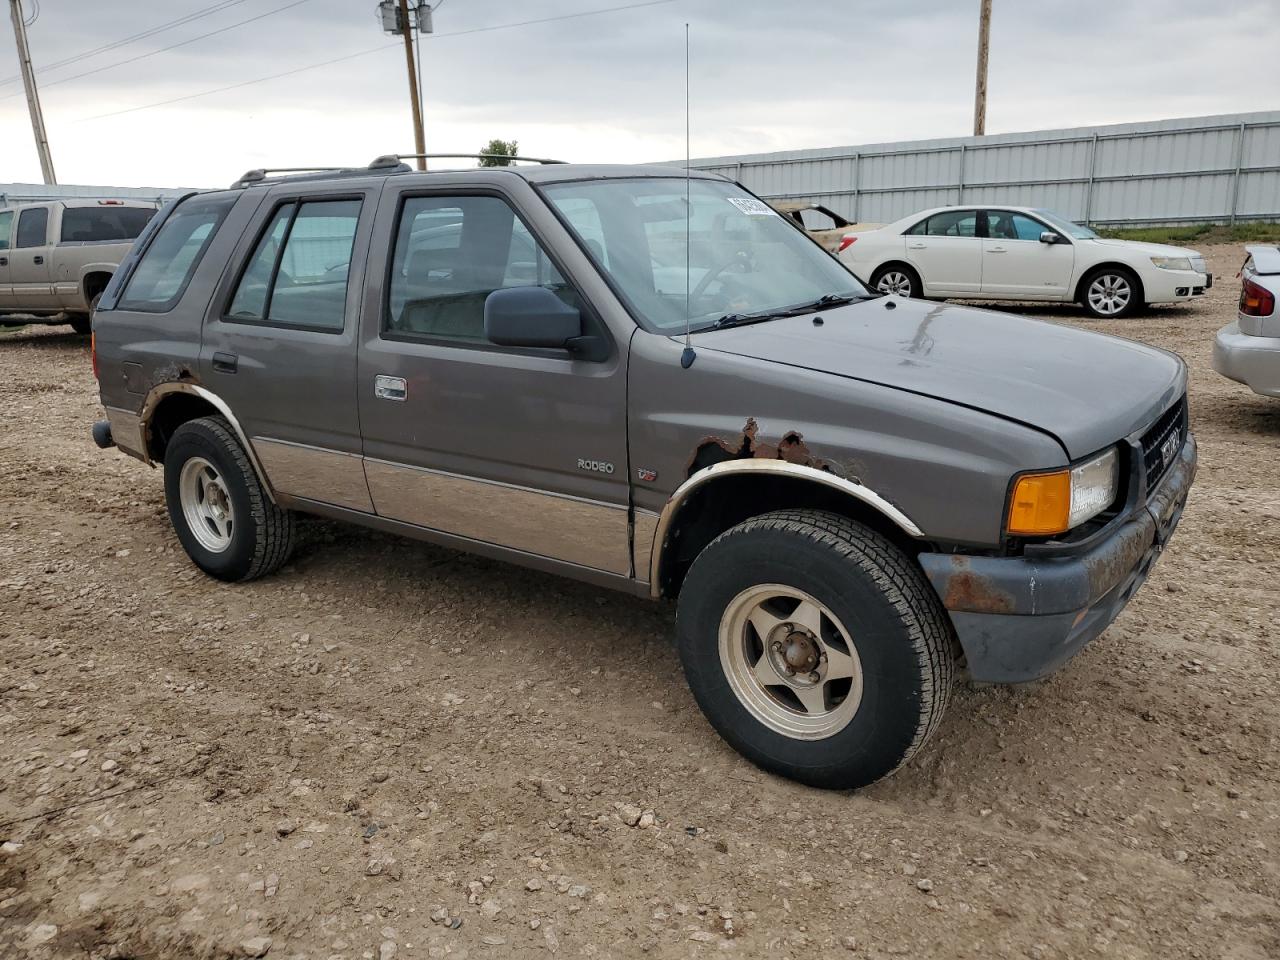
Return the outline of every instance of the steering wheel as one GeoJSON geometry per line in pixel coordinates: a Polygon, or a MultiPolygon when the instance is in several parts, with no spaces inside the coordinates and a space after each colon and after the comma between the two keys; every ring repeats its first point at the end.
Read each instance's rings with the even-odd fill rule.
{"type": "Polygon", "coordinates": [[[711,268],[691,291],[690,298],[692,300],[702,296],[708,286],[730,267],[740,263],[746,266],[746,261],[742,252],[738,251],[724,259],[711,268]]]}

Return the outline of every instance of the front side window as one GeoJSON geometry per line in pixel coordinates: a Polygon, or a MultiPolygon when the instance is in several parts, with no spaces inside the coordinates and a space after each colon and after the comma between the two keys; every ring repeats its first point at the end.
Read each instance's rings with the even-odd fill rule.
{"type": "Polygon", "coordinates": [[[490,196],[432,196],[406,198],[401,213],[392,262],[384,329],[388,334],[487,344],[484,328],[484,304],[490,292],[507,287],[543,285],[580,310],[579,298],[524,223],[504,200],[490,196]]]}
{"type": "Polygon", "coordinates": [[[15,246],[19,248],[27,248],[47,245],[48,208],[41,207],[24,210],[20,212],[15,246]]]}
{"type": "Polygon", "coordinates": [[[10,243],[10,235],[12,227],[13,217],[13,211],[4,211],[0,213],[0,250],[5,250],[9,249],[10,243]]]}
{"type": "Polygon", "coordinates": [[[853,275],[769,206],[728,182],[704,179],[646,178],[599,180],[550,184],[543,189],[554,207],[625,300],[639,323],[651,331],[668,334],[682,330],[687,320],[692,329],[708,329],[728,315],[767,314],[809,304],[826,295],[861,297],[869,294],[853,275]]]}
{"type": "Polygon", "coordinates": [[[1039,241],[1041,234],[1048,229],[1044,224],[1024,214],[1001,210],[991,210],[987,212],[988,230],[988,237],[994,239],[1004,239],[1030,241],[1039,241]]]}
{"type": "Polygon", "coordinates": [[[123,310],[139,310],[149,312],[161,312],[172,308],[180,298],[203,255],[221,223],[239,195],[235,194],[193,196],[173,210],[152,239],[125,287],[119,306],[123,310]]]}
{"type": "Polygon", "coordinates": [[[273,212],[238,283],[225,318],[240,322],[254,322],[331,332],[341,331],[345,324],[348,273],[362,201],[353,199],[285,203],[273,212]]]}
{"type": "Polygon", "coordinates": [[[95,207],[68,208],[63,211],[60,234],[61,242],[101,242],[135,240],[156,212],[152,209],[118,206],[95,207]]]}

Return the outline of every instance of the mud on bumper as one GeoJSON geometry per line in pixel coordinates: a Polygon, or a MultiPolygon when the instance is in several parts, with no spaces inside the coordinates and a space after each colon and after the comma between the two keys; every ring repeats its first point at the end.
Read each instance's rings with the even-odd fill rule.
{"type": "Polygon", "coordinates": [[[1179,522],[1197,466],[1197,446],[1189,434],[1175,462],[1142,507],[1136,510],[1100,543],[1081,553],[1056,557],[983,557],[925,552],[918,557],[925,573],[949,612],[974,680],[1007,683],[1035,680],[1055,671],[1110,625],[1141,586],[1179,522]]]}

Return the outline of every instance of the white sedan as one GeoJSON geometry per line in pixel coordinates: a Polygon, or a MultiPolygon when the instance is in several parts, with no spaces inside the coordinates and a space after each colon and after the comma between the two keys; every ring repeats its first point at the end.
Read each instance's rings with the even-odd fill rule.
{"type": "Polygon", "coordinates": [[[1094,231],[1043,209],[1002,206],[977,207],[961,206],[921,211],[876,230],[847,236],[838,256],[866,284],[884,293],[918,297],[1079,302],[1092,316],[1108,319],[1124,317],[1145,304],[1184,301],[1203,294],[1213,283],[1200,253],[1186,248],[1101,238],[1094,231]]]}
{"type": "Polygon", "coordinates": [[[1254,392],[1264,396],[1280,398],[1280,310],[1276,309],[1280,296],[1280,247],[1259,245],[1246,247],[1247,258],[1241,270],[1242,285],[1237,320],[1222,328],[1216,336],[1213,357],[1213,366],[1220,374],[1249,386],[1254,392]]]}

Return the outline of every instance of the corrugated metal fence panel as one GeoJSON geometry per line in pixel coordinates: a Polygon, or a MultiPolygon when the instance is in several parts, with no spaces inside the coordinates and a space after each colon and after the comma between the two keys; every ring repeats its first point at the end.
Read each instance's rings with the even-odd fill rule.
{"type": "Polygon", "coordinates": [[[693,166],[736,179],[766,198],[810,199],[860,222],[888,222],[928,207],[961,203],[999,203],[1048,207],[1080,221],[1131,224],[1280,219],[1280,111],[965,138],[831,148],[695,160],[693,166]]]}

